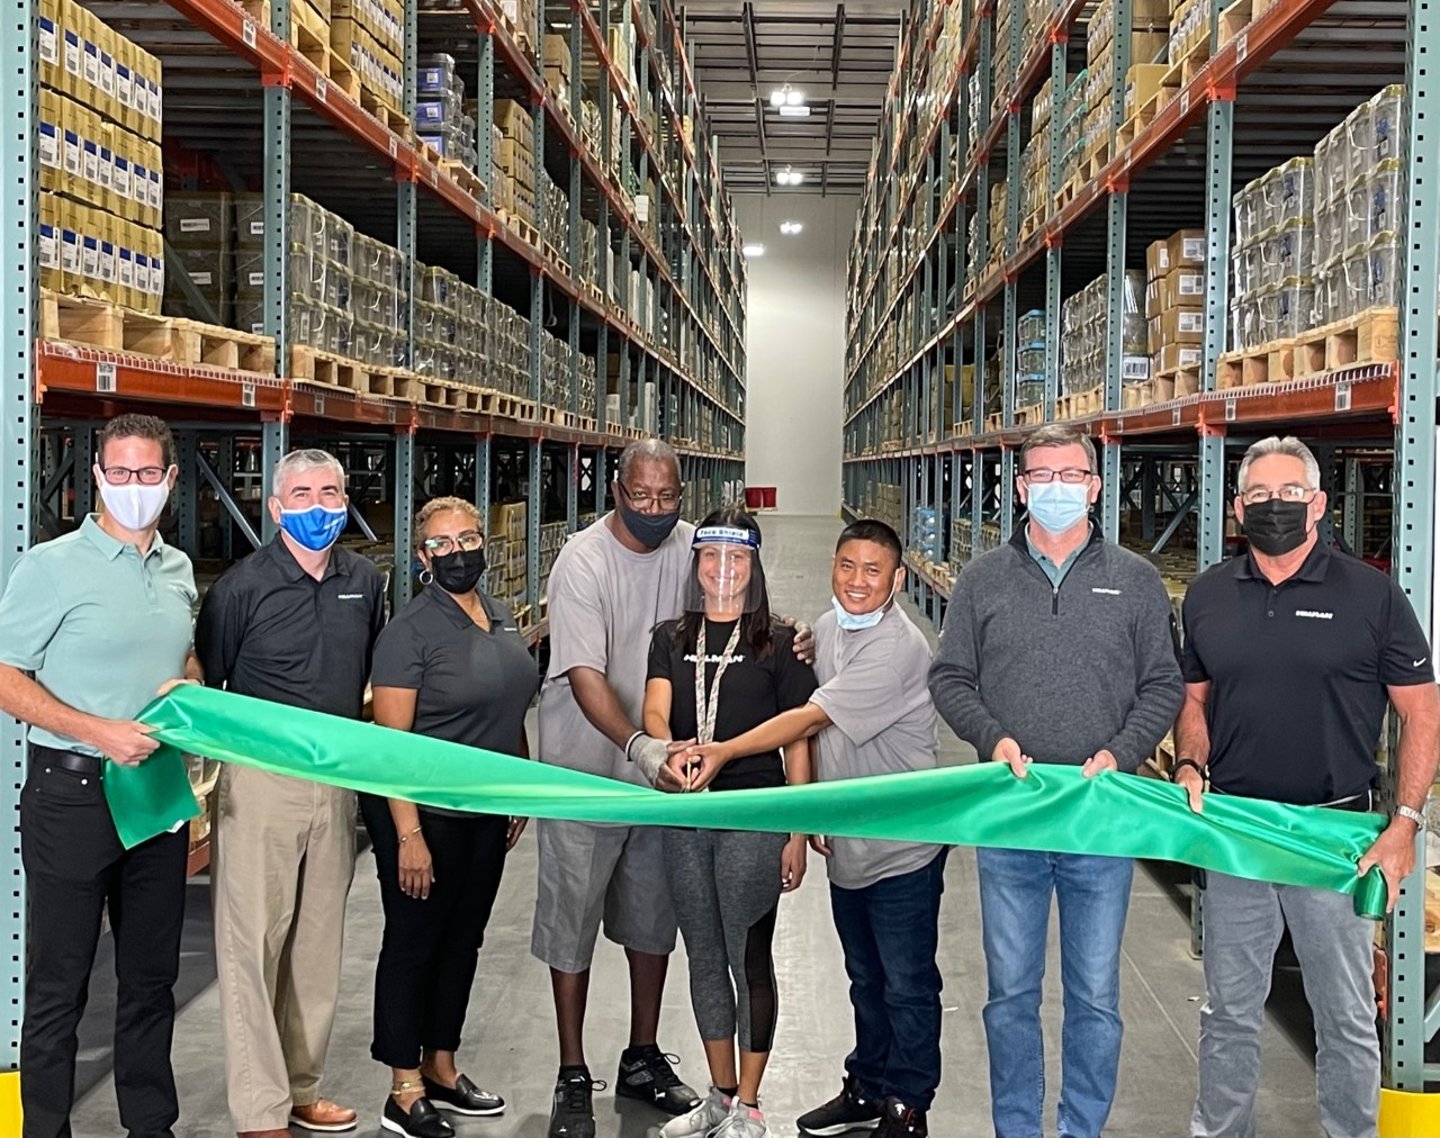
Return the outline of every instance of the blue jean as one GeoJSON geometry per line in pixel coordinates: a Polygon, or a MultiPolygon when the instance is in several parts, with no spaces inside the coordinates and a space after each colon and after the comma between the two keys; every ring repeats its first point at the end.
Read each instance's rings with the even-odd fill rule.
{"type": "Polygon", "coordinates": [[[1115,1093],[1123,1027],[1119,1014],[1119,958],[1133,870],[1130,859],[981,848],[977,851],[984,946],[988,975],[988,999],[983,1015],[988,1044],[993,1121],[996,1138],[1042,1138],[1045,1083],[1043,1042],[1040,1015],[1052,893],[1058,901],[1063,991],[1062,1076],[1057,1122],[1060,1138],[1098,1138],[1109,1115],[1115,1093]]]}
{"type": "Polygon", "coordinates": [[[856,1045],[845,1061],[846,1071],[867,1097],[879,1100],[894,1096],[916,1110],[929,1110],[940,1080],[941,976],[937,963],[938,924],[946,851],[942,850],[928,865],[857,890],[831,886],[832,912],[844,955],[856,1028],[856,1045]]]}

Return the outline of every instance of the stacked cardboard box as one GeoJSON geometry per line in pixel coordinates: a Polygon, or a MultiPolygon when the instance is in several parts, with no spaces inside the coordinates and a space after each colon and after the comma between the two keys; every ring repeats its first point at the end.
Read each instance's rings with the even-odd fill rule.
{"type": "Polygon", "coordinates": [[[405,17],[404,0],[322,0],[322,6],[329,9],[331,48],[359,78],[362,90],[394,110],[402,108],[404,100],[405,17]]]}
{"type": "Polygon", "coordinates": [[[572,83],[572,57],[568,35],[547,34],[544,38],[543,49],[543,65],[545,81],[561,107],[569,111],[572,83]]]}
{"type": "Polygon", "coordinates": [[[235,294],[234,238],[234,197],[228,193],[171,193],[165,201],[164,234],[174,252],[175,259],[165,288],[164,305],[166,313],[227,325],[233,324],[232,306],[235,294]],[[182,274],[186,275],[204,302],[201,306],[192,304],[178,282],[182,274]]]}
{"type": "Polygon", "coordinates": [[[162,95],[160,62],[71,0],[43,0],[37,13],[38,67],[41,84],[37,129],[41,185],[39,250],[42,284],[59,292],[96,297],[144,312],[159,312],[166,273],[160,228],[162,209],[161,133],[162,95]]]}
{"type": "Polygon", "coordinates": [[[1146,313],[1148,324],[1147,338],[1154,375],[1166,376],[1180,369],[1198,368],[1203,357],[1205,284],[1207,238],[1204,230],[1180,230],[1166,240],[1156,242],[1147,249],[1146,270],[1146,313]]]}
{"type": "Polygon", "coordinates": [[[1172,65],[1187,59],[1202,61],[1208,58],[1212,19],[1212,0],[1180,0],[1174,7],[1170,15],[1168,45],[1168,59],[1172,65]]]}
{"type": "Polygon", "coordinates": [[[477,168],[476,124],[473,115],[466,110],[465,85],[458,73],[454,58],[443,53],[423,57],[417,72],[417,99],[414,128],[421,141],[434,147],[441,157],[459,161],[472,170],[477,168]]]}
{"type": "Polygon", "coordinates": [[[526,567],[527,532],[527,505],[524,501],[491,506],[489,532],[487,543],[487,562],[486,589],[491,595],[517,612],[526,604],[527,592],[526,567]]]}
{"type": "Polygon", "coordinates": [[[513,100],[499,99],[494,102],[494,123],[497,134],[493,142],[493,184],[506,186],[511,210],[525,220],[533,222],[535,215],[536,159],[534,152],[534,125],[530,110],[513,100]]]}
{"type": "MultiPolygon", "coordinates": [[[[1112,95],[1116,76],[1115,63],[1115,0],[1102,0],[1087,27],[1087,70],[1086,97],[1087,109],[1083,133],[1083,154],[1085,159],[1098,154],[1107,159],[1111,156],[1112,128],[1112,95]]],[[[1165,59],[1169,35],[1170,0],[1131,0],[1130,43],[1130,65],[1148,65],[1165,59]]]]}

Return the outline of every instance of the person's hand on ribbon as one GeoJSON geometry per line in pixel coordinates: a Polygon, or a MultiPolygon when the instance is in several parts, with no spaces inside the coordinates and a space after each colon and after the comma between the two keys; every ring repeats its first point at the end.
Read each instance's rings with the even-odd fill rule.
{"type": "Polygon", "coordinates": [[[1118,762],[1112,752],[1102,748],[1087,760],[1082,767],[1082,772],[1087,779],[1092,778],[1104,771],[1118,771],[1118,762]]]}
{"type": "Polygon", "coordinates": [[[150,735],[155,729],[143,722],[107,719],[96,717],[86,740],[98,749],[102,754],[121,765],[138,766],[159,748],[160,743],[150,735]]]}
{"type": "Polygon", "coordinates": [[[672,755],[667,764],[668,771],[682,783],[682,789],[693,792],[705,789],[734,756],[729,744],[713,742],[704,744],[693,744],[672,755]]]}
{"type": "Polygon", "coordinates": [[[1028,774],[1028,766],[1032,761],[1030,757],[1023,754],[1017,741],[1013,738],[1007,736],[999,741],[995,747],[991,757],[992,761],[1001,762],[1008,764],[1013,774],[1020,779],[1026,778],[1028,774]]]}
{"type": "Polygon", "coordinates": [[[1172,782],[1186,791],[1190,809],[1197,815],[1203,813],[1203,798],[1206,788],[1206,781],[1204,775],[1193,760],[1187,760],[1173,767],[1171,774],[1172,782]]]}
{"type": "Polygon", "coordinates": [[[678,742],[665,740],[640,732],[632,737],[626,750],[627,756],[640,770],[645,780],[658,789],[671,792],[686,790],[683,780],[676,778],[667,763],[669,757],[688,746],[691,741],[678,742]]]}
{"type": "Polygon", "coordinates": [[[806,839],[803,834],[793,834],[782,850],[781,863],[781,871],[782,893],[794,892],[800,886],[806,873],[807,863],[807,848],[806,839]]]}
{"type": "Polygon", "coordinates": [[[1387,886],[1387,912],[1392,911],[1397,901],[1401,884],[1414,868],[1416,828],[1412,822],[1402,818],[1395,818],[1358,861],[1357,875],[1363,877],[1374,867],[1379,866],[1387,886]]]}
{"type": "Polygon", "coordinates": [[[411,898],[423,900],[428,899],[430,888],[434,880],[432,856],[422,834],[418,829],[400,841],[398,857],[398,875],[401,891],[411,898]]]}

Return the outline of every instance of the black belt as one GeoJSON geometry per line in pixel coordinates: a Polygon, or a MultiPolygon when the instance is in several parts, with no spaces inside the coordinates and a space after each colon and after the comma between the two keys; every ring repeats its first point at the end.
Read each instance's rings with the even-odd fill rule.
{"type": "Polygon", "coordinates": [[[34,745],[34,762],[49,767],[56,767],[75,773],[99,778],[103,776],[104,760],[95,756],[38,745],[34,745]]]}
{"type": "MultiPolygon", "coordinates": [[[[1374,808],[1374,790],[1365,790],[1358,794],[1334,801],[1310,805],[1353,812],[1371,812],[1374,808]]],[[[1226,792],[1212,786],[1210,790],[1214,793],[1224,795],[1226,792]]]]}

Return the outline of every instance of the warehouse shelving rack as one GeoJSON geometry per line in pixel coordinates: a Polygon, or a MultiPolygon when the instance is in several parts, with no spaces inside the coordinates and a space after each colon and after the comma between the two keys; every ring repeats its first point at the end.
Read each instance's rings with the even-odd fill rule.
{"type": "MultiPolygon", "coordinates": [[[[743,477],[746,271],[714,144],[705,134],[694,72],[671,0],[537,4],[532,28],[513,28],[495,0],[465,0],[438,12],[406,3],[404,117],[415,118],[415,62],[421,51],[445,50],[467,65],[466,86],[478,96],[479,179],[459,181],[410,135],[390,129],[343,92],[290,41],[290,0],[242,6],[229,0],[176,0],[167,4],[83,0],[92,13],[160,58],[165,69],[166,154],[200,155],[226,188],[261,190],[265,206],[265,332],[276,340],[277,375],[263,376],[42,339],[38,279],[37,48],[35,0],[8,0],[0,36],[0,107],[9,126],[0,147],[8,188],[0,197],[0,225],[8,244],[0,319],[0,463],[1,573],[34,541],[54,533],[93,506],[93,431],[121,410],[150,410],[175,427],[181,474],[172,508],[181,547],[197,551],[201,498],[213,497],[227,516],[212,554],[226,561],[272,535],[267,514],[253,510],[279,458],[292,444],[325,444],[346,458],[356,504],[391,510],[394,535],[392,604],[412,595],[410,529],[414,504],[438,493],[466,493],[484,511],[502,495],[527,501],[531,643],[546,635],[539,594],[539,526],[562,516],[571,532],[605,509],[614,455],[646,431],[627,425],[647,383],[656,385],[656,433],[678,443],[690,513],[701,514],[743,477]],[[531,319],[530,409],[511,416],[377,397],[289,378],[288,202],[291,191],[305,193],[364,232],[401,250],[411,277],[405,331],[413,331],[416,261],[447,268],[531,319]],[[533,109],[534,148],[568,199],[567,231],[526,233],[491,204],[491,98],[515,98],[533,109]],[[540,45],[548,29],[568,29],[572,74],[593,63],[608,136],[613,92],[622,154],[614,177],[580,133],[581,84],[562,102],[521,43],[540,45]],[[596,404],[581,406],[577,362],[567,378],[568,406],[542,400],[541,332],[548,326],[576,352],[598,358],[596,404]],[[581,217],[597,224],[618,266],[613,289],[604,255],[594,284],[579,277],[581,217]],[[627,309],[630,269],[644,272],[656,295],[655,331],[643,330],[627,309]],[[613,22],[637,44],[637,81],[632,83],[607,50],[613,22]],[[606,400],[607,358],[618,359],[619,416],[606,400]],[[632,191],[651,178],[658,189],[645,224],[632,191]]],[[[12,887],[0,918],[8,949],[0,986],[12,1016],[0,1035],[0,1071],[16,1069],[22,1000],[24,887],[16,837],[0,851],[12,887]]],[[[0,718],[0,804],[14,816],[27,762],[22,729],[0,718]]],[[[354,523],[373,540],[363,508],[354,523]]],[[[198,848],[191,869],[203,866],[209,851],[198,848]]]]}
{"type": "MultiPolygon", "coordinates": [[[[1101,410],[1076,420],[1100,445],[1104,486],[1099,519],[1106,536],[1118,539],[1123,512],[1157,554],[1180,530],[1193,531],[1196,569],[1214,564],[1226,550],[1226,488],[1245,444],[1275,431],[1300,434],[1315,446],[1349,546],[1372,557],[1384,551],[1366,533],[1366,501],[1394,500],[1387,554],[1425,627],[1431,627],[1435,475],[1439,200],[1431,173],[1440,161],[1440,90],[1426,61],[1440,45],[1433,11],[1421,0],[1277,0],[1222,43],[1218,6],[1212,18],[1210,56],[1168,104],[1022,240],[1017,193],[1008,194],[999,255],[985,257],[991,181],[1010,173],[1014,191],[1028,109],[1048,76],[1078,71],[1074,54],[1096,5],[1090,0],[1058,0],[1032,42],[1021,41],[1024,5],[1013,0],[976,0],[962,9],[955,75],[928,75],[946,15],[940,0],[917,0],[907,26],[851,248],[851,298],[846,369],[844,495],[847,517],[862,515],[872,483],[899,487],[899,524],[907,529],[915,507],[934,507],[941,516],[942,564],[909,556],[909,592],[938,628],[953,581],[946,511],[972,520],[971,541],[1009,537],[1016,522],[1015,454],[1034,423],[1016,421],[1013,349],[1002,354],[998,375],[986,363],[1002,338],[1013,347],[1018,314],[1034,308],[1046,312],[1044,421],[1053,420],[1060,381],[1060,302],[1095,277],[1106,275],[1107,365],[1101,410]],[[1389,82],[1405,82],[1408,124],[1399,358],[1275,384],[1217,390],[1216,363],[1225,348],[1232,193],[1268,168],[1309,149],[1354,106],[1389,82]],[[1205,335],[1199,392],[1155,405],[1126,409],[1122,398],[1121,331],[1123,270],[1143,263],[1146,244],[1188,226],[1206,231],[1205,335]],[[1015,77],[1002,91],[993,88],[996,29],[1007,5],[1015,77]],[[967,225],[976,218],[983,264],[968,263],[967,225]],[[886,433],[880,408],[899,398],[899,429],[886,433]],[[952,402],[939,407],[947,364],[956,370],[952,402]],[[995,383],[1001,384],[997,423],[986,416],[995,383]],[[973,364],[973,394],[967,399],[960,370],[973,364]],[[884,358],[889,337],[898,337],[893,360],[884,358]],[[979,80],[979,97],[971,104],[970,76],[979,80]]],[[[1440,991],[1426,989],[1423,884],[1417,871],[1386,926],[1390,992],[1384,1044],[1385,1086],[1415,1092],[1440,1080],[1440,1064],[1426,1062],[1426,1044],[1440,1032],[1440,991]]],[[[1117,132],[1130,52],[1131,0],[1116,0],[1111,127],[1117,132]]],[[[1052,132],[1049,194],[1062,192],[1057,132],[1052,132]]],[[[1055,83],[1050,115],[1058,123],[1063,84],[1055,83]]]]}

